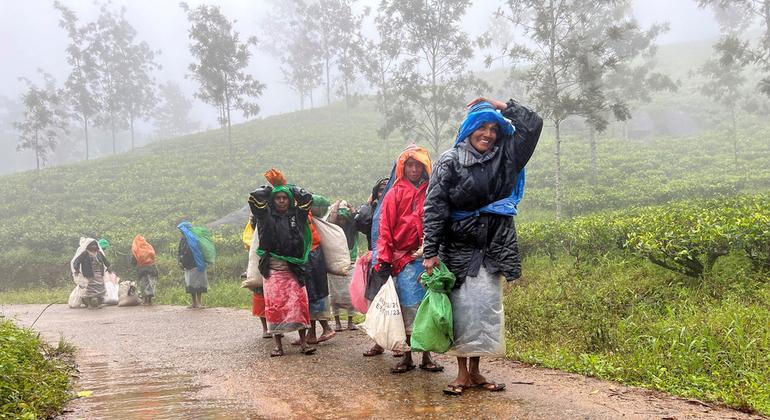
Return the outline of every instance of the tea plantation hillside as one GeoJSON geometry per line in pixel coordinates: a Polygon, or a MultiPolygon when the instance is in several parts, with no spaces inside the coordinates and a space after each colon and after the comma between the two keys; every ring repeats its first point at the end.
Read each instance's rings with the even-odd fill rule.
{"type": "MultiPolygon", "coordinates": [[[[265,181],[261,174],[272,166],[284,170],[289,180],[314,192],[359,203],[365,200],[373,180],[385,175],[406,141],[396,137],[383,142],[375,133],[382,120],[370,101],[348,111],[341,104],[252,121],[233,127],[233,154],[231,158],[222,131],[215,130],[163,141],[124,154],[71,165],[0,177],[0,214],[4,215],[0,229],[0,290],[22,286],[67,283],[67,263],[81,236],[103,237],[114,243],[113,258],[122,266],[134,234],[144,234],[172,263],[177,239],[176,224],[185,218],[195,223],[208,223],[244,205],[248,192],[265,181]]],[[[767,190],[770,185],[770,125],[746,126],[737,170],[733,167],[731,143],[717,130],[690,138],[660,138],[646,143],[599,138],[598,158],[599,170],[595,185],[591,182],[588,143],[578,134],[568,135],[563,143],[563,165],[564,205],[566,216],[636,205],[659,204],[681,198],[704,198],[767,190]]],[[[528,168],[528,185],[520,217],[521,221],[550,219],[553,215],[554,144],[547,129],[528,168]]],[[[232,265],[218,264],[221,276],[234,277],[243,269],[237,232],[220,232],[220,255],[238,254],[232,265]]]]}

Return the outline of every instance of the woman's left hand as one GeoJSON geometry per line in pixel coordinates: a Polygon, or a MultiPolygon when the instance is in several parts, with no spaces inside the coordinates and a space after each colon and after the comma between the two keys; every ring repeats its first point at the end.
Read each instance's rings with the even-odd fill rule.
{"type": "Polygon", "coordinates": [[[426,271],[426,272],[429,276],[432,275],[433,268],[437,267],[439,264],[439,260],[437,256],[433,256],[435,257],[428,258],[423,260],[423,265],[426,271]]]}

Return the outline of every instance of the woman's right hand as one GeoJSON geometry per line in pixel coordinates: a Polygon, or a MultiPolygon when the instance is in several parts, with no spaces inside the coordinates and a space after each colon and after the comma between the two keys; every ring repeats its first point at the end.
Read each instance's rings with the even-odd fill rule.
{"type": "Polygon", "coordinates": [[[429,276],[432,275],[433,268],[437,267],[440,263],[438,258],[439,257],[435,256],[433,257],[424,259],[423,261],[423,265],[426,271],[426,272],[429,276]]]}

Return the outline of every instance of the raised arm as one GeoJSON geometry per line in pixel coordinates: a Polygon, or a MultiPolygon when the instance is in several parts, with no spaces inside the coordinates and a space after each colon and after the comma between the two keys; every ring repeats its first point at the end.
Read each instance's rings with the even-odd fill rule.
{"type": "Polygon", "coordinates": [[[506,107],[502,112],[503,116],[510,120],[515,128],[514,138],[513,157],[515,161],[517,172],[521,171],[530,159],[537,145],[543,126],[543,120],[538,114],[519,104],[512,99],[506,103],[506,107]]]}
{"type": "Polygon", "coordinates": [[[312,193],[305,190],[299,187],[292,187],[292,192],[295,198],[297,204],[298,210],[302,213],[302,217],[306,219],[312,205],[313,200],[312,193]]]}
{"type": "Polygon", "coordinates": [[[256,224],[256,220],[264,218],[268,213],[268,206],[272,189],[272,187],[268,185],[264,185],[259,187],[250,193],[248,200],[249,207],[251,212],[251,220],[256,224]]]}

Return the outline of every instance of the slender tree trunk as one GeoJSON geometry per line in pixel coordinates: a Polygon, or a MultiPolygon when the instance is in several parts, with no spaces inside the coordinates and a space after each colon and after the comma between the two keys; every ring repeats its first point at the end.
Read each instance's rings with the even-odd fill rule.
{"type": "Polygon", "coordinates": [[[560,148],[561,144],[560,131],[560,122],[558,119],[555,123],[556,150],[555,154],[556,162],[555,193],[556,195],[556,218],[560,219],[562,214],[561,191],[561,159],[560,148]]]}
{"type": "Polygon", "coordinates": [[[38,130],[35,130],[34,139],[35,137],[35,147],[36,167],[36,174],[39,174],[40,166],[40,150],[39,145],[38,130]]]}
{"type": "Polygon", "coordinates": [[[111,122],[111,129],[113,154],[116,154],[116,131],[114,119],[111,122]]]}
{"type": "Polygon", "coordinates": [[[314,109],[314,100],[313,91],[311,88],[309,96],[310,102],[310,108],[313,109],[314,109]]]}
{"type": "Polygon", "coordinates": [[[349,86],[347,81],[343,82],[344,87],[344,91],[346,104],[346,109],[349,110],[351,106],[350,105],[350,101],[349,86]]]}
{"type": "Polygon", "coordinates": [[[330,105],[330,58],[326,56],[325,61],[326,85],[326,89],[327,105],[330,105]]]}
{"type": "Polygon", "coordinates": [[[597,164],[597,150],[596,133],[594,127],[589,124],[589,131],[590,153],[590,159],[591,183],[595,188],[597,184],[597,175],[598,171],[597,164]]]}
{"type": "Polygon", "coordinates": [[[86,159],[88,162],[89,158],[89,146],[88,125],[88,119],[84,114],[84,125],[85,143],[86,159]]]}
{"type": "Polygon", "coordinates": [[[132,151],[135,147],[135,143],[134,126],[134,116],[132,115],[130,115],[130,122],[131,142],[131,149],[132,151]]]}
{"type": "Polygon", "coordinates": [[[436,57],[434,53],[431,57],[431,95],[432,114],[433,142],[434,151],[438,154],[441,140],[437,124],[438,115],[437,104],[437,90],[436,57]]]}
{"type": "Polygon", "coordinates": [[[623,124],[622,129],[623,127],[623,137],[625,141],[628,141],[629,139],[629,122],[630,121],[626,120],[621,124],[623,124]]]}
{"type": "Polygon", "coordinates": [[[225,118],[227,126],[228,153],[232,160],[233,154],[231,135],[231,130],[230,97],[229,92],[226,88],[224,92],[225,94],[225,111],[226,113],[225,118]]]}
{"type": "Polygon", "coordinates": [[[737,122],[737,118],[735,106],[731,107],[732,129],[733,144],[734,160],[734,167],[737,174],[738,171],[738,141],[737,122]]]}

